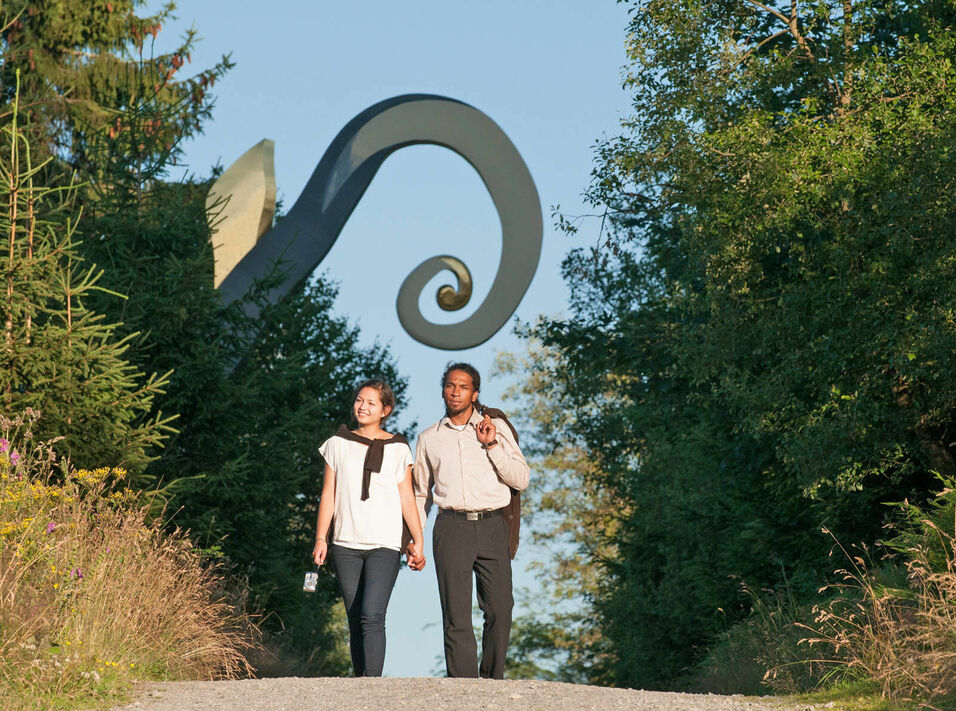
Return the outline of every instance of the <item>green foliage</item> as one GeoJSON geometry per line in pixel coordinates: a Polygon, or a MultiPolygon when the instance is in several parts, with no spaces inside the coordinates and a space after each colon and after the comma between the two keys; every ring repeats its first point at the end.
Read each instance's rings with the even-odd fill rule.
{"type": "Polygon", "coordinates": [[[701,692],[727,694],[763,695],[770,691],[777,694],[793,694],[822,687],[832,674],[834,663],[818,659],[819,650],[807,643],[808,632],[816,617],[814,607],[808,604],[798,605],[791,594],[766,592],[759,594],[745,587],[744,591],[751,600],[750,614],[718,635],[688,679],[688,686],[701,692]]]}
{"type": "Polygon", "coordinates": [[[800,700],[814,707],[814,705],[840,709],[840,711],[914,711],[925,707],[913,702],[902,702],[885,698],[880,692],[877,685],[868,681],[841,682],[827,688],[801,695],[800,700]]]}
{"type": "Polygon", "coordinates": [[[530,331],[552,354],[542,371],[554,384],[555,404],[575,411],[550,439],[571,438],[588,452],[590,485],[621,504],[620,522],[611,537],[618,556],[605,562],[593,605],[609,649],[609,675],[618,685],[676,687],[726,626],[746,617],[752,606],[738,584],[781,589],[788,579],[798,603],[810,600],[829,570],[824,524],[842,540],[874,542],[891,512],[882,502],[927,496],[934,472],[954,473],[954,289],[954,103],[956,78],[953,2],[818,2],[805,6],[719,0],[635,2],[628,37],[633,113],[623,123],[624,135],[600,142],[588,199],[606,207],[610,234],[596,253],[572,253],[564,264],[573,313],[566,319],[543,320],[530,331]]]}
{"type": "MultiPolygon", "coordinates": [[[[123,303],[103,301],[102,308],[113,308],[128,334],[138,333],[130,354],[144,370],[172,369],[164,407],[178,413],[177,432],[140,484],[163,488],[176,525],[187,527],[209,552],[236,563],[249,579],[255,603],[271,614],[265,628],[290,659],[288,673],[345,674],[349,663],[328,620],[338,597],[329,578],[314,597],[301,594],[301,574],[309,568],[322,466],[316,447],[347,417],[353,384],[375,372],[393,384],[400,402],[405,385],[382,348],[357,348],[358,331],[331,314],[336,289],[321,279],[308,284],[280,304],[264,308],[260,319],[250,320],[237,305],[225,307],[213,285],[213,255],[205,205],[207,181],[167,182],[166,172],[179,147],[163,154],[160,136],[147,137],[145,129],[159,112],[165,122],[175,120],[175,109],[152,98],[145,106],[132,107],[122,115],[126,131],[100,138],[92,154],[104,168],[103,177],[94,187],[95,202],[81,226],[87,254],[110,267],[103,278],[111,290],[127,296],[123,303]],[[127,161],[139,142],[143,142],[140,163],[127,161]]],[[[281,268],[247,298],[255,301],[274,280],[283,278],[281,268]]]]}
{"type": "MultiPolygon", "coordinates": [[[[616,557],[613,539],[619,510],[604,492],[593,485],[595,481],[586,452],[572,441],[556,441],[574,419],[574,412],[553,406],[558,392],[557,384],[545,372],[553,355],[536,343],[531,343],[524,357],[500,353],[496,361],[497,373],[515,378],[523,376],[505,395],[511,419],[529,436],[522,439],[523,450],[534,470],[529,487],[522,496],[522,518],[537,547],[552,552],[551,559],[530,563],[539,581],[534,603],[525,605],[530,612],[514,620],[506,672],[513,678],[537,678],[577,683],[607,682],[607,652],[590,601],[598,592],[600,567],[595,562],[607,563],[616,557]]],[[[519,593],[528,598],[532,593],[526,590],[519,593]]]]}
{"type": "Polygon", "coordinates": [[[954,133],[952,71],[945,68],[954,49],[951,37],[941,36],[931,43],[900,41],[904,55],[891,62],[877,55],[857,79],[854,96],[861,108],[838,121],[822,122],[808,111],[787,116],[787,141],[766,142],[778,118],[767,112],[752,112],[747,125],[710,134],[713,149],[733,154],[720,162],[723,183],[736,186],[713,195],[705,204],[711,219],[687,232],[682,242],[696,263],[706,263],[706,287],[686,301],[695,319],[682,362],[696,379],[713,383],[715,392],[741,416],[740,428],[774,441],[786,476],[813,498],[842,500],[847,492],[859,492],[873,479],[894,483],[917,480],[924,486],[926,467],[952,473],[952,392],[949,386],[954,338],[951,313],[954,254],[949,236],[956,225],[950,188],[956,169],[950,145],[954,133]]]}
{"type": "MultiPolygon", "coordinates": [[[[171,113],[157,112],[151,124],[139,127],[159,141],[149,142],[153,150],[166,151],[179,140],[201,130],[202,121],[209,118],[213,101],[208,89],[232,66],[227,58],[189,78],[180,78],[181,71],[189,62],[196,35],[194,29],[187,32],[179,46],[167,54],[155,55],[152,43],[175,10],[175,3],[167,2],[154,14],[139,16],[136,10],[145,6],[145,0],[9,0],[2,5],[3,28],[0,32],[0,47],[5,61],[0,66],[0,105],[10,107],[15,87],[14,72],[21,71],[20,106],[30,119],[31,139],[46,156],[55,155],[87,180],[100,175],[103,168],[94,154],[97,138],[129,130],[123,119],[124,111],[152,100],[156,106],[175,107],[171,113]]],[[[128,162],[135,164],[135,153],[128,162]]]]}
{"type": "Polygon", "coordinates": [[[323,465],[317,446],[347,420],[354,384],[371,373],[380,374],[393,385],[399,405],[403,400],[404,384],[383,348],[358,349],[358,332],[343,319],[330,316],[335,290],[319,280],[265,313],[266,324],[231,377],[227,374],[204,393],[195,393],[186,382],[178,395],[194,416],[157,467],[170,475],[203,477],[181,487],[172,501],[184,507],[180,520],[212,543],[222,538],[220,545],[229,558],[249,566],[250,583],[265,607],[279,615],[272,623],[285,629],[279,638],[311,663],[302,672],[337,674],[348,672],[348,664],[326,627],[328,608],[338,600],[329,577],[324,578],[323,594],[315,600],[301,593],[301,575],[309,569],[323,465]],[[323,614],[309,608],[317,604],[323,614]]]}
{"type": "Polygon", "coordinates": [[[900,503],[899,507],[903,515],[900,520],[890,530],[891,535],[884,542],[887,548],[898,556],[906,556],[914,551],[920,551],[920,555],[924,558],[927,571],[934,574],[947,571],[954,552],[951,545],[952,540],[948,533],[956,520],[956,478],[938,477],[940,490],[923,506],[906,501],[900,503]]]}
{"type": "Polygon", "coordinates": [[[0,254],[0,271],[3,281],[2,319],[4,331],[0,367],[0,407],[4,413],[33,408],[45,412],[37,436],[61,438],[57,449],[76,467],[91,467],[104,461],[140,472],[145,466],[151,451],[167,434],[166,420],[154,404],[154,398],[162,392],[168,377],[146,377],[128,359],[130,336],[119,335],[116,325],[88,305],[92,295],[103,289],[101,270],[80,258],[75,239],[74,190],[45,187],[35,181],[44,164],[33,165],[30,147],[18,123],[16,104],[2,125],[3,153],[0,163],[0,228],[7,242],[0,254]]]}
{"type": "MultiPolygon", "coordinates": [[[[740,590],[740,581],[777,582],[783,561],[799,562],[813,530],[797,501],[771,502],[760,477],[769,462],[768,455],[756,442],[733,437],[725,411],[712,411],[701,404],[702,391],[671,372],[659,325],[663,310],[659,303],[627,304],[625,299],[641,268],[625,256],[618,270],[597,272],[587,290],[576,292],[574,316],[566,321],[541,323],[537,332],[558,354],[544,372],[557,401],[573,412],[573,420],[549,436],[555,444],[570,435],[581,442],[585,471],[580,487],[593,504],[603,498],[614,506],[595,522],[595,539],[614,549],[614,556],[584,556],[602,567],[586,594],[592,598],[605,650],[603,679],[620,683],[640,673],[640,686],[678,685],[677,675],[693,665],[697,650],[745,613],[750,601],[740,590]]],[[[573,257],[568,267],[589,269],[585,260],[573,257]]],[[[572,522],[581,509],[562,509],[572,522]]],[[[814,580],[798,580],[803,589],[814,589],[814,580]]]]}
{"type": "MultiPolygon", "coordinates": [[[[164,398],[147,409],[153,418],[161,411],[177,414],[176,431],[151,465],[130,475],[135,487],[158,492],[173,525],[187,528],[209,555],[222,557],[250,581],[256,606],[267,614],[266,635],[291,658],[285,672],[343,674],[349,667],[331,610],[338,600],[329,576],[314,597],[301,594],[301,579],[312,547],[316,503],[322,471],[316,448],[348,414],[352,384],[371,374],[382,374],[402,396],[404,384],[382,348],[359,349],[357,330],[331,315],[335,287],[317,280],[252,322],[237,305],[225,308],[213,286],[213,256],[205,206],[208,182],[190,177],[171,181],[169,171],[181,155],[181,140],[200,131],[212,108],[211,86],[230,66],[228,59],[191,77],[182,77],[195,36],[191,31],[170,54],[154,56],[151,43],[174,8],[170,2],[155,14],[139,17],[142,1],[52,0],[3,4],[9,24],[0,36],[5,59],[0,76],[6,90],[6,71],[20,66],[38,141],[54,159],[50,171],[78,175],[84,212],[76,227],[84,259],[103,266],[98,292],[87,294],[85,303],[116,321],[130,361],[141,372],[170,372],[164,398]]],[[[260,299],[261,289],[247,298],[260,299]]]]}
{"type": "MultiPolygon", "coordinates": [[[[94,185],[95,203],[80,226],[87,254],[109,267],[103,278],[110,290],[125,295],[123,302],[103,298],[101,308],[111,309],[133,340],[129,354],[145,371],[172,370],[163,407],[178,414],[176,434],[139,481],[139,485],[162,489],[174,524],[187,528],[211,555],[223,556],[247,575],[255,604],[270,614],[265,624],[270,640],[283,649],[285,673],[344,674],[349,662],[329,620],[338,596],[329,577],[314,597],[301,594],[301,576],[308,568],[323,466],[316,447],[345,420],[354,384],[372,373],[382,374],[394,387],[400,403],[405,385],[382,348],[359,349],[358,332],[343,319],[331,317],[335,287],[321,279],[310,283],[278,305],[264,308],[260,319],[250,320],[237,305],[225,307],[213,285],[213,254],[205,204],[208,181],[169,182],[165,176],[178,147],[165,154],[155,145],[162,137],[146,138],[142,128],[164,111],[172,122],[176,110],[151,99],[148,105],[131,108],[122,115],[127,131],[99,138],[93,154],[104,168],[104,178],[94,185]],[[138,141],[145,141],[140,163],[126,161],[138,141]]],[[[282,272],[277,271],[247,298],[255,301],[282,272]]]]}

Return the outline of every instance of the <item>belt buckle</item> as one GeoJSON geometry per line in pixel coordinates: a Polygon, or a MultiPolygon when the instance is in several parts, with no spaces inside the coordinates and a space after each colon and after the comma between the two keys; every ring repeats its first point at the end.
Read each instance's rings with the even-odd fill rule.
{"type": "Polygon", "coordinates": [[[468,511],[465,512],[467,520],[472,521],[477,521],[480,517],[479,512],[475,511],[468,511]]]}

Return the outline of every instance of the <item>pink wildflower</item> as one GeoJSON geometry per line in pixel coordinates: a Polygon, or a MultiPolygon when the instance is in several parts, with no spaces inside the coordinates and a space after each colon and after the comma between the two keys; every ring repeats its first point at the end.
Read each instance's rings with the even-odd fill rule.
{"type": "Polygon", "coordinates": [[[78,581],[83,579],[83,575],[81,569],[77,567],[71,571],[71,577],[75,577],[78,581]]]}
{"type": "Polygon", "coordinates": [[[16,465],[20,458],[20,455],[15,451],[11,451],[11,452],[9,456],[11,464],[16,465]]]}
{"type": "Polygon", "coordinates": [[[9,446],[9,441],[4,438],[0,438],[0,453],[5,452],[6,452],[9,446]]]}
{"type": "Polygon", "coordinates": [[[56,526],[57,525],[53,522],[49,522],[46,527],[46,531],[47,533],[51,533],[55,530],[56,526]]]}

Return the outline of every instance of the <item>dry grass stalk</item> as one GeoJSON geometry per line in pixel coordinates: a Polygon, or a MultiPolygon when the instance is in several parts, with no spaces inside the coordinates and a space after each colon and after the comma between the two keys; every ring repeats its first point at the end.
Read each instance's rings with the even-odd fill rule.
{"type": "Polygon", "coordinates": [[[895,557],[905,571],[905,586],[885,585],[865,548],[860,555],[852,555],[840,546],[852,565],[838,572],[843,580],[835,587],[840,594],[827,604],[816,608],[815,636],[807,640],[810,644],[823,644],[830,647],[847,673],[876,681],[886,698],[900,701],[917,700],[928,706],[956,691],[956,520],[951,534],[927,519],[918,521],[924,534],[931,533],[935,541],[930,545],[915,540],[895,557]]]}
{"type": "Polygon", "coordinates": [[[57,481],[43,447],[34,446],[34,456],[20,455],[11,434],[25,434],[30,423],[0,417],[0,495],[0,706],[11,700],[35,699],[36,706],[44,708],[51,699],[84,699],[113,695],[137,679],[197,679],[234,678],[252,672],[244,654],[250,643],[251,620],[227,600],[219,574],[208,566],[182,533],[166,534],[147,520],[146,508],[131,491],[121,489],[124,472],[115,468],[73,472],[57,481]]]}

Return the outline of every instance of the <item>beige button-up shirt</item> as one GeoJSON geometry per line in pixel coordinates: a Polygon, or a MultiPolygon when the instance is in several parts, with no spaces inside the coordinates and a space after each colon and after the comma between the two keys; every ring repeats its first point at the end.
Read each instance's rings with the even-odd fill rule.
{"type": "Polygon", "coordinates": [[[508,426],[503,420],[493,419],[498,445],[486,450],[477,439],[476,426],[483,418],[474,409],[462,432],[457,429],[447,416],[418,435],[413,473],[413,483],[422,524],[433,501],[438,507],[466,511],[482,511],[502,508],[510,502],[510,488],[524,490],[529,484],[530,469],[508,426]]]}

